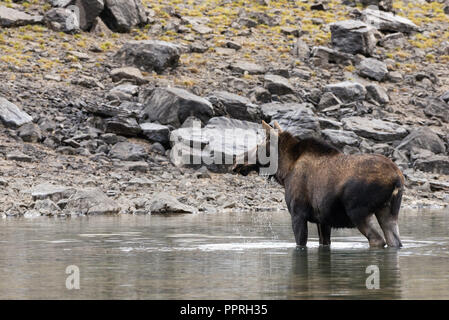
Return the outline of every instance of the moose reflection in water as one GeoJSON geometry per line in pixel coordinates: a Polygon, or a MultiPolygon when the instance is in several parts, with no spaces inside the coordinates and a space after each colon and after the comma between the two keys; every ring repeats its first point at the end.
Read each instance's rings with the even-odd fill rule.
{"type": "Polygon", "coordinates": [[[243,159],[237,159],[233,171],[245,175],[252,171],[258,171],[267,164],[260,163],[259,155],[269,150],[278,151],[277,171],[272,175],[285,189],[285,199],[291,216],[294,235],[297,246],[306,246],[308,237],[307,222],[317,223],[320,245],[330,245],[331,228],[357,228],[368,240],[371,247],[382,247],[386,244],[391,247],[401,247],[398,224],[398,217],[404,186],[404,178],[398,167],[389,159],[381,155],[369,154],[347,155],[323,141],[314,138],[300,139],[281,129],[278,123],[274,122],[275,128],[262,121],[266,134],[265,141],[245,154],[243,159]],[[375,215],[386,239],[376,230],[374,223],[375,215]],[[256,153],[255,161],[247,161],[254,158],[256,153]],[[275,137],[277,141],[270,141],[275,137]]]}

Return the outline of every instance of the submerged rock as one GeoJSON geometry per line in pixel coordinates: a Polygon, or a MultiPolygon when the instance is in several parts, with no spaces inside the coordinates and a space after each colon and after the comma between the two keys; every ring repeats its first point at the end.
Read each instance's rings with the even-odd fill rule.
{"type": "Polygon", "coordinates": [[[151,214],[160,214],[181,213],[194,213],[198,211],[195,208],[181,203],[174,197],[166,193],[157,193],[152,196],[152,198],[149,202],[149,207],[151,214]]]}

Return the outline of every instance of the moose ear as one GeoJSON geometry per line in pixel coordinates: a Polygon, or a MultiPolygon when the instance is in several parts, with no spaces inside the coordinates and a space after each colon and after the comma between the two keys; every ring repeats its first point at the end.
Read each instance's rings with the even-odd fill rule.
{"type": "Polygon", "coordinates": [[[262,121],[262,126],[267,132],[271,132],[269,131],[272,130],[272,127],[263,120],[262,121]]]}
{"type": "Polygon", "coordinates": [[[274,128],[278,130],[280,134],[281,133],[282,133],[283,130],[281,128],[278,122],[276,121],[274,121],[274,128]]]}

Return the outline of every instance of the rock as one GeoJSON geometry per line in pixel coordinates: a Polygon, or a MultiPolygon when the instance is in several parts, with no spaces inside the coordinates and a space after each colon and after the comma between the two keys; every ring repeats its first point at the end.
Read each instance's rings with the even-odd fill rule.
{"type": "Polygon", "coordinates": [[[257,131],[261,129],[259,124],[223,117],[216,117],[211,119],[207,125],[203,129],[198,126],[189,128],[181,128],[171,132],[170,140],[172,145],[172,149],[170,153],[170,160],[177,166],[198,167],[205,166],[210,170],[214,172],[226,172],[233,166],[235,157],[240,156],[249,149],[254,148],[261,140],[262,136],[257,136],[257,131]]]}
{"type": "Polygon", "coordinates": [[[372,54],[377,42],[374,33],[375,29],[372,27],[360,21],[354,20],[344,20],[346,21],[341,21],[330,24],[331,37],[331,41],[334,48],[345,53],[356,54],[358,53],[369,56],[372,54]]]}
{"type": "Polygon", "coordinates": [[[324,88],[326,92],[331,92],[344,103],[352,102],[353,101],[364,100],[367,92],[365,87],[359,83],[348,81],[328,85],[324,88]]]}
{"type": "Polygon", "coordinates": [[[401,73],[397,71],[393,71],[388,73],[387,78],[388,80],[394,83],[398,83],[403,81],[403,77],[401,73]]]}
{"type": "Polygon", "coordinates": [[[379,85],[375,84],[370,84],[366,86],[367,94],[367,99],[371,99],[381,105],[384,105],[389,103],[389,97],[385,89],[379,85]]]}
{"type": "Polygon", "coordinates": [[[32,187],[31,191],[31,195],[34,201],[39,200],[43,200],[48,199],[57,202],[63,199],[69,198],[73,194],[77,191],[74,188],[57,185],[52,184],[48,183],[43,183],[32,187]]]}
{"type": "Polygon", "coordinates": [[[276,119],[281,117],[285,114],[291,111],[292,111],[304,108],[302,104],[292,103],[285,103],[273,102],[271,103],[266,103],[261,105],[260,108],[262,113],[263,119],[267,122],[271,122],[272,118],[276,118],[276,119]]]}
{"type": "Polygon", "coordinates": [[[408,19],[391,13],[379,10],[375,10],[368,8],[361,12],[363,21],[381,31],[396,32],[410,33],[415,31],[419,31],[419,27],[412,22],[408,19]]]}
{"type": "Polygon", "coordinates": [[[104,130],[108,133],[113,133],[124,136],[129,137],[134,137],[139,135],[142,131],[140,126],[134,118],[114,117],[105,120],[106,130],[104,130]]]}
{"type": "Polygon", "coordinates": [[[449,103],[449,91],[447,91],[439,98],[442,100],[447,103],[449,103]]]}
{"type": "Polygon", "coordinates": [[[342,52],[329,48],[322,46],[316,46],[318,47],[313,47],[311,53],[311,57],[314,58],[314,65],[319,66],[325,66],[330,63],[343,64],[343,65],[348,64],[355,62],[355,57],[351,54],[342,52]]]}
{"type": "Polygon", "coordinates": [[[101,14],[102,19],[105,23],[112,31],[121,32],[129,32],[132,27],[144,25],[147,21],[147,17],[143,6],[141,0],[104,0],[104,9],[101,14]]]}
{"type": "Polygon", "coordinates": [[[342,104],[342,101],[338,98],[331,92],[325,92],[321,97],[320,101],[318,106],[319,110],[323,110],[330,107],[337,106],[342,104]]]}
{"type": "Polygon", "coordinates": [[[40,213],[40,215],[51,216],[58,215],[62,213],[62,211],[60,207],[51,200],[50,199],[46,199],[44,200],[37,200],[34,205],[34,210],[40,213]]]}
{"type": "Polygon", "coordinates": [[[12,151],[14,152],[11,152],[6,155],[6,159],[9,160],[21,162],[32,162],[33,158],[21,152],[17,151],[12,151]]]}
{"type": "Polygon", "coordinates": [[[124,44],[114,57],[116,61],[121,62],[129,66],[135,66],[147,72],[156,71],[157,73],[161,73],[168,68],[175,68],[178,64],[181,52],[180,46],[168,42],[156,40],[142,40],[140,41],[131,41],[124,44]]]}
{"type": "Polygon", "coordinates": [[[410,151],[414,148],[418,148],[426,150],[430,150],[433,154],[445,153],[446,149],[444,142],[432,130],[428,128],[423,127],[421,128],[417,128],[411,131],[409,135],[405,137],[397,147],[397,149],[404,149],[410,151]]]}
{"type": "Polygon", "coordinates": [[[10,8],[4,6],[0,6],[0,27],[15,27],[33,24],[38,24],[43,22],[43,16],[38,16],[30,15],[26,13],[10,8]]]}
{"type": "Polygon", "coordinates": [[[133,96],[137,96],[137,95],[139,91],[139,87],[135,85],[128,83],[124,83],[126,84],[119,85],[111,89],[106,97],[110,100],[131,101],[133,100],[133,96]]]}
{"type": "Polygon", "coordinates": [[[358,135],[362,137],[379,141],[385,142],[397,140],[404,138],[408,134],[407,130],[400,126],[396,124],[389,122],[377,119],[370,119],[356,116],[342,119],[345,129],[355,132],[358,135]]]}
{"type": "Polygon", "coordinates": [[[11,127],[18,127],[30,122],[33,120],[32,117],[25,112],[21,110],[14,104],[2,97],[0,97],[0,119],[2,123],[6,126],[11,127]]]}
{"type": "Polygon", "coordinates": [[[333,145],[339,148],[343,148],[345,146],[351,146],[358,147],[360,143],[360,139],[359,138],[354,132],[350,131],[339,130],[329,129],[325,129],[321,131],[321,132],[325,139],[326,140],[328,141],[333,145]]]}
{"type": "Polygon", "coordinates": [[[319,2],[311,4],[310,8],[311,10],[326,11],[328,9],[326,5],[321,2],[319,2]]]}
{"type": "Polygon", "coordinates": [[[303,40],[299,38],[298,39],[295,44],[292,54],[303,60],[305,60],[309,58],[310,54],[310,49],[306,42],[303,40]]]}
{"type": "Polygon", "coordinates": [[[69,5],[74,1],[72,0],[49,0],[49,2],[52,6],[53,7],[61,7],[63,8],[69,5]]]}
{"type": "Polygon", "coordinates": [[[148,82],[143,76],[139,69],[138,69],[134,67],[122,67],[124,68],[119,68],[111,70],[111,77],[113,82],[117,82],[123,80],[125,80],[133,82],[138,85],[144,84],[148,82]]]}
{"type": "Polygon", "coordinates": [[[99,189],[95,188],[88,188],[83,190],[79,190],[69,198],[66,206],[64,209],[64,214],[75,215],[94,215],[111,214],[115,214],[119,213],[121,208],[114,200],[109,198],[106,194],[99,189]]]}
{"type": "Polygon", "coordinates": [[[256,122],[261,120],[261,116],[259,107],[251,102],[248,98],[240,96],[239,95],[224,91],[216,91],[207,97],[207,98],[212,104],[214,108],[214,116],[220,116],[225,115],[235,119],[256,122]]]}
{"type": "Polygon", "coordinates": [[[367,6],[375,6],[384,11],[392,11],[393,9],[393,0],[361,0],[362,5],[366,7],[367,6]]]}
{"type": "Polygon", "coordinates": [[[381,61],[378,60],[373,58],[366,58],[361,60],[357,68],[358,68],[358,72],[361,76],[365,77],[379,81],[381,81],[385,78],[388,73],[388,70],[386,64],[381,61]]]}
{"type": "Polygon", "coordinates": [[[81,77],[73,78],[71,79],[71,83],[74,84],[79,85],[86,88],[94,88],[99,87],[97,88],[103,89],[105,88],[103,84],[100,81],[93,77],[87,76],[79,76],[81,77]]]}
{"type": "Polygon", "coordinates": [[[264,74],[266,71],[265,67],[260,65],[248,62],[243,61],[239,61],[235,63],[234,63],[229,66],[232,71],[239,73],[246,73],[252,75],[260,74],[264,74]]]}
{"type": "Polygon", "coordinates": [[[294,90],[292,86],[287,79],[281,76],[269,74],[268,74],[264,76],[265,86],[265,88],[270,91],[270,93],[277,95],[281,95],[290,94],[294,92],[294,90]]]}
{"type": "Polygon", "coordinates": [[[181,213],[194,213],[198,211],[195,208],[181,203],[174,197],[166,193],[157,193],[152,195],[152,199],[149,202],[149,208],[152,214],[160,214],[181,213]]]}
{"type": "Polygon", "coordinates": [[[449,158],[448,156],[440,155],[433,155],[433,156],[423,159],[418,159],[414,162],[413,166],[416,170],[420,170],[426,172],[430,172],[436,174],[444,174],[448,175],[449,173],[449,158]]]}
{"type": "Polygon", "coordinates": [[[147,122],[149,123],[141,123],[140,126],[143,134],[146,138],[152,142],[158,142],[162,144],[163,145],[168,146],[169,142],[170,130],[171,129],[167,126],[156,123],[151,123],[147,122]]]}
{"type": "Polygon", "coordinates": [[[175,88],[156,88],[145,102],[143,121],[158,122],[161,124],[174,126],[175,128],[179,128],[184,121],[190,116],[195,116],[205,123],[213,116],[213,106],[209,101],[201,97],[195,95],[183,89],[175,88]]]}
{"type": "Polygon", "coordinates": [[[18,130],[18,136],[25,142],[29,142],[34,143],[38,142],[42,140],[42,136],[41,131],[38,125],[31,122],[30,122],[21,126],[18,130]]]}
{"type": "Polygon", "coordinates": [[[148,171],[149,169],[149,165],[146,161],[124,162],[126,161],[120,163],[120,165],[126,170],[136,172],[140,172],[144,173],[148,171]]]}
{"type": "Polygon", "coordinates": [[[285,26],[280,28],[281,33],[285,35],[291,35],[295,37],[299,37],[301,34],[300,29],[299,29],[295,27],[287,27],[285,26]]]}
{"type": "Polygon", "coordinates": [[[282,129],[288,131],[295,136],[301,138],[305,138],[315,136],[320,136],[320,125],[318,120],[315,116],[312,110],[311,105],[307,103],[301,104],[290,104],[290,106],[295,108],[282,114],[283,113],[278,112],[271,117],[271,123],[275,120],[279,123],[282,129]]]}
{"type": "Polygon", "coordinates": [[[109,153],[109,157],[119,159],[125,161],[137,161],[147,159],[148,155],[144,147],[140,145],[135,144],[128,142],[117,142],[111,149],[109,153]]]}
{"type": "Polygon", "coordinates": [[[438,118],[447,123],[449,123],[449,108],[447,103],[440,99],[430,98],[429,100],[428,98],[426,105],[427,105],[424,110],[425,115],[432,117],[438,118]]]}
{"type": "Polygon", "coordinates": [[[75,12],[71,11],[70,9],[62,8],[53,8],[46,12],[44,19],[51,29],[57,31],[61,31],[67,33],[78,33],[80,30],[80,26],[78,18],[75,12]]]}

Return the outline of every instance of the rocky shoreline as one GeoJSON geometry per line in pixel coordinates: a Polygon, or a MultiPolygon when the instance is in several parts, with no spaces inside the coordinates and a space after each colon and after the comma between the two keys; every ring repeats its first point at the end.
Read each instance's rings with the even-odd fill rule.
{"type": "Polygon", "coordinates": [[[255,131],[261,120],[279,122],[282,127],[300,137],[315,136],[323,138],[349,154],[363,152],[384,154],[398,163],[406,178],[404,208],[441,208],[449,205],[449,18],[447,1],[350,2],[250,1],[244,5],[238,1],[118,1],[114,7],[111,1],[0,1],[0,74],[4,80],[0,84],[0,216],[58,216],[106,214],[156,214],[231,211],[285,210],[282,187],[257,175],[242,177],[229,172],[229,165],[210,163],[215,157],[232,158],[248,148],[238,130],[255,131]],[[192,147],[198,161],[193,165],[181,165],[175,161],[174,150],[192,147]],[[367,4],[378,4],[383,10],[367,8],[367,4]],[[193,128],[197,122],[203,129],[193,128]]]}

